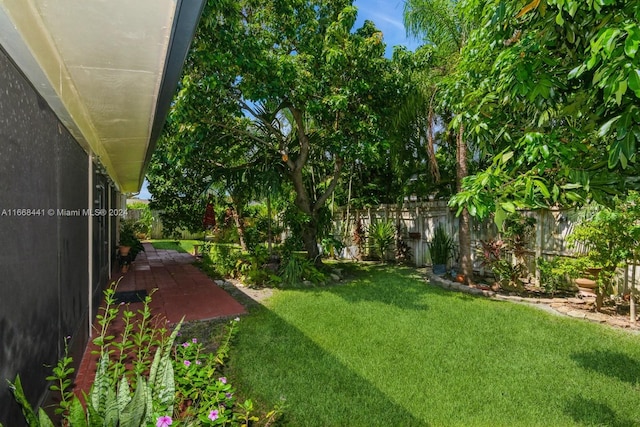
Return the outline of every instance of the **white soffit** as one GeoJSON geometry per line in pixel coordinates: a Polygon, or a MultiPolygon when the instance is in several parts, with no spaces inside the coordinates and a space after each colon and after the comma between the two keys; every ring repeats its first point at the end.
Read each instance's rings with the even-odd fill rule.
{"type": "Polygon", "coordinates": [[[97,156],[121,190],[125,192],[138,192],[149,144],[159,92],[162,82],[176,9],[176,0],[0,0],[0,42],[23,72],[86,151],[97,156]]]}

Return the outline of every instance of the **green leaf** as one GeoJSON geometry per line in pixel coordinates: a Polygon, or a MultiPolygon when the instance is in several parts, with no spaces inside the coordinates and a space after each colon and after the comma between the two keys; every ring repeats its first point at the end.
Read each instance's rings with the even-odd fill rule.
{"type": "Polygon", "coordinates": [[[494,216],[494,222],[498,228],[499,229],[501,229],[503,223],[507,216],[507,213],[499,206],[501,205],[497,205],[496,208],[494,216]]]}
{"type": "Polygon", "coordinates": [[[502,154],[501,161],[502,163],[506,163],[509,160],[514,156],[514,152],[513,151],[509,151],[502,154]]]}
{"type": "Polygon", "coordinates": [[[130,401],[131,400],[129,383],[125,375],[123,375],[119,383],[116,397],[117,407],[119,412],[123,410],[130,401]]]}
{"type": "MultiPolygon", "coordinates": [[[[102,427],[106,424],[103,416],[97,412],[97,411],[90,402],[87,406],[88,417],[89,423],[89,427],[102,427]]],[[[85,401],[89,401],[85,395],[85,401]]]]}
{"type": "Polygon", "coordinates": [[[624,80],[618,83],[617,89],[615,93],[616,101],[617,104],[620,105],[622,100],[622,96],[626,93],[627,87],[627,82],[628,81],[624,80]]]}
{"type": "Polygon", "coordinates": [[[560,193],[560,189],[558,185],[556,184],[554,184],[552,188],[552,199],[554,202],[557,201],[560,193]]]}
{"type": "Polygon", "coordinates": [[[118,414],[119,414],[117,401],[116,396],[116,391],[111,386],[107,392],[104,407],[104,417],[106,425],[116,425],[119,418],[118,414]]]}
{"type": "Polygon", "coordinates": [[[136,383],[136,390],[133,397],[120,414],[118,426],[123,427],[137,427],[142,425],[142,421],[146,411],[147,396],[148,390],[145,381],[138,375],[136,383]]]}
{"type": "Polygon", "coordinates": [[[582,184],[576,183],[568,183],[563,185],[562,184],[562,189],[568,190],[569,189],[575,189],[582,188],[582,184]]]}
{"type": "Polygon", "coordinates": [[[621,32],[618,28],[607,28],[601,35],[599,39],[599,44],[605,48],[603,49],[607,56],[611,55],[616,45],[617,39],[621,32]]]}
{"type": "Polygon", "coordinates": [[[618,163],[622,154],[620,145],[618,141],[615,141],[612,146],[609,152],[608,162],[608,166],[610,169],[615,168],[615,167],[618,163]]]}
{"type": "Polygon", "coordinates": [[[84,409],[80,401],[76,395],[72,401],[69,410],[69,421],[71,426],[76,427],[88,427],[87,417],[84,409]]]}
{"type": "Polygon", "coordinates": [[[540,148],[543,158],[547,159],[548,158],[549,158],[550,153],[548,145],[545,144],[540,147],[540,148]]]}
{"type": "Polygon", "coordinates": [[[599,130],[598,134],[601,138],[608,134],[611,127],[613,123],[615,123],[620,117],[620,115],[619,115],[607,121],[604,125],[603,124],[599,130]]]}
{"type": "Polygon", "coordinates": [[[27,423],[31,427],[39,427],[39,421],[33,409],[27,399],[24,392],[19,375],[17,375],[14,383],[9,383],[9,386],[13,394],[16,401],[21,407],[23,415],[27,423]]]}
{"type": "Polygon", "coordinates": [[[474,204],[470,203],[469,203],[467,207],[468,211],[471,216],[476,216],[477,210],[476,206],[474,204]]]}
{"type": "MultiPolygon", "coordinates": [[[[38,412],[39,426],[42,427],[54,427],[54,424],[46,413],[41,407],[38,412]]],[[[77,427],[81,427],[83,426],[79,426],[77,427]]]]}
{"type": "Polygon", "coordinates": [[[640,97],[640,69],[633,69],[629,71],[628,82],[628,87],[636,93],[636,96],[640,97]]]}
{"type": "Polygon", "coordinates": [[[635,26],[631,25],[626,27],[627,32],[628,34],[625,43],[624,50],[625,54],[631,58],[635,58],[637,52],[640,44],[640,30],[636,24],[635,26]]]}
{"type": "Polygon", "coordinates": [[[534,180],[534,183],[538,188],[544,197],[548,198],[551,196],[549,191],[547,187],[542,181],[538,180],[534,180]]]}
{"type": "Polygon", "coordinates": [[[568,74],[568,79],[573,79],[578,77],[583,74],[583,73],[586,69],[586,65],[584,64],[580,64],[580,65],[571,70],[568,74]]]}
{"type": "Polygon", "coordinates": [[[511,213],[515,213],[516,209],[514,204],[511,202],[501,202],[500,205],[504,211],[511,213]]]}

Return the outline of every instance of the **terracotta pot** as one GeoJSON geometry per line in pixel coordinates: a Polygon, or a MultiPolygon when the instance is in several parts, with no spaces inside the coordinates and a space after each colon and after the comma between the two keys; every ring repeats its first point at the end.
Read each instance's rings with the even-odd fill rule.
{"type": "Polygon", "coordinates": [[[130,246],[119,246],[119,255],[123,257],[128,256],[131,248],[130,246]]]}
{"type": "Polygon", "coordinates": [[[594,280],[586,278],[576,278],[575,281],[576,285],[581,288],[594,289],[596,288],[597,284],[598,283],[594,280]]]}

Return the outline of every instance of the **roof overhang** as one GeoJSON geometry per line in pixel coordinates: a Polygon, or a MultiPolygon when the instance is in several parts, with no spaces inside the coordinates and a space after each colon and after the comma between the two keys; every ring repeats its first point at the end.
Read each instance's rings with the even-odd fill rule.
{"type": "Polygon", "coordinates": [[[136,192],[140,190],[148,163],[160,133],[180,76],[205,0],[0,0],[0,44],[84,149],[99,160],[121,192],[136,192]]]}

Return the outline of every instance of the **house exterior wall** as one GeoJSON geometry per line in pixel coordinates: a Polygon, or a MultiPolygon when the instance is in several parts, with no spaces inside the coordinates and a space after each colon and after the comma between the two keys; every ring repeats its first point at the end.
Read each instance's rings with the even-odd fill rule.
{"type": "Polygon", "coordinates": [[[0,255],[0,422],[7,426],[25,425],[20,411],[10,392],[6,380],[13,381],[18,373],[29,400],[33,405],[41,404],[47,396],[48,383],[44,379],[52,371],[44,365],[53,365],[63,353],[65,337],[72,337],[68,340],[72,355],[79,362],[89,336],[89,318],[96,315],[89,310],[90,288],[96,301],[108,279],[108,240],[114,236],[107,229],[108,219],[91,218],[85,215],[65,215],[62,210],[74,211],[88,208],[100,191],[105,195],[113,191],[105,177],[93,171],[88,156],[59,121],[52,111],[8,58],[4,51],[0,50],[0,241],[3,245],[0,255]],[[92,189],[90,202],[89,173],[94,174],[93,183],[103,185],[106,190],[92,189]],[[88,253],[94,253],[93,268],[89,268],[88,253]],[[89,237],[90,228],[94,235],[89,237]]]}

